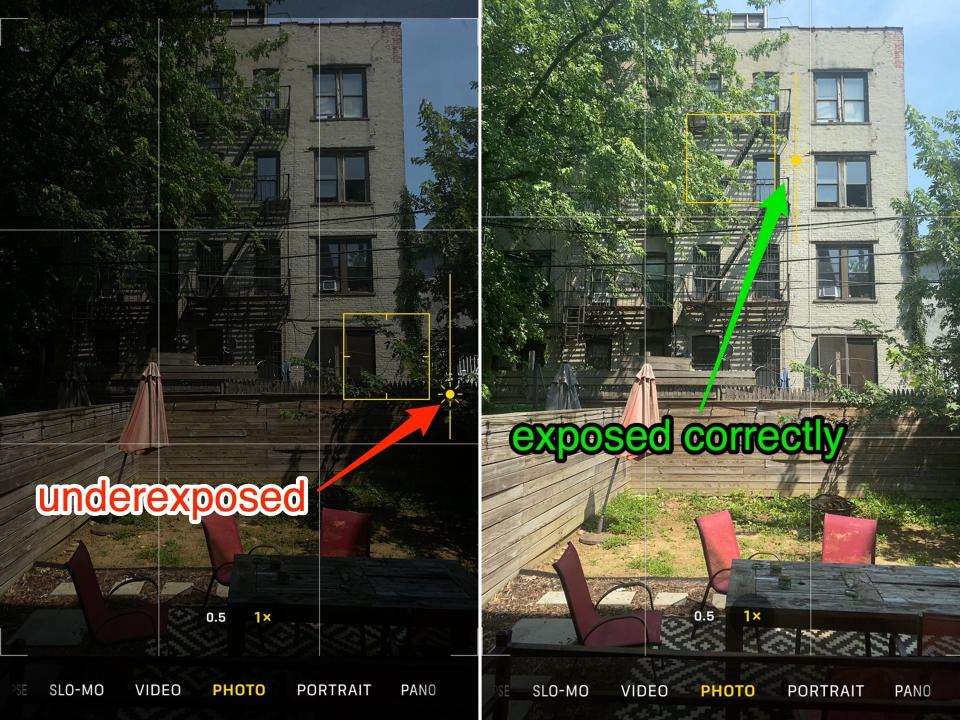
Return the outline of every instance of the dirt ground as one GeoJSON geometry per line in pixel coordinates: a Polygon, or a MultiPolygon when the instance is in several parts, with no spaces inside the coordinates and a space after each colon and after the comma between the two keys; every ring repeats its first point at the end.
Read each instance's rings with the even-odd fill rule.
{"type": "MultiPolygon", "coordinates": [[[[118,532],[106,537],[95,533],[102,525],[94,521],[87,523],[44,555],[40,562],[63,563],[72,555],[78,539],[86,543],[96,568],[147,568],[156,566],[158,543],[160,548],[160,564],[165,568],[209,566],[209,558],[202,529],[184,518],[164,517],[144,517],[135,519],[126,517],[118,532]]],[[[317,532],[289,518],[252,518],[238,517],[244,548],[250,548],[263,544],[276,546],[282,554],[297,555],[317,553],[317,532]]],[[[391,519],[391,527],[375,527],[371,543],[371,556],[406,558],[417,557],[419,548],[403,541],[405,534],[428,531],[429,524],[410,516],[403,524],[403,531],[396,527],[396,519],[391,519]]],[[[459,559],[456,550],[441,544],[429,556],[443,559],[459,559]]]]}
{"type": "MultiPolygon", "coordinates": [[[[607,546],[576,544],[586,576],[607,577],[640,577],[644,576],[705,577],[706,571],[701,544],[690,508],[675,498],[667,498],[660,505],[656,517],[649,525],[648,538],[641,539],[618,536],[607,546]]],[[[882,520],[878,529],[877,564],[923,565],[956,567],[960,562],[960,536],[946,528],[934,528],[905,523],[890,528],[882,520]]],[[[819,535],[807,528],[797,531],[774,528],[752,532],[738,528],[737,535],[743,557],[758,552],[774,552],[784,561],[819,561],[822,541],[819,535]]],[[[554,547],[552,552],[533,569],[553,574],[552,563],[559,558],[566,546],[564,542],[554,547]]]]}

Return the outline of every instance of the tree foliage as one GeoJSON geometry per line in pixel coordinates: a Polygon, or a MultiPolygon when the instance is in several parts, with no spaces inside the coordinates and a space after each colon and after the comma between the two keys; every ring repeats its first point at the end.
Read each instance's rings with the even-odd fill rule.
{"type": "MultiPolygon", "coordinates": [[[[50,361],[48,347],[64,348],[59,338],[72,334],[68,309],[74,289],[62,268],[68,261],[115,268],[155,250],[157,228],[215,227],[236,221],[231,191],[246,168],[224,162],[216,147],[256,130],[265,130],[258,108],[258,88],[237,72],[238,53],[225,36],[230,21],[219,18],[212,0],[193,0],[53,6],[30,0],[15,13],[30,19],[4,23],[0,59],[4,71],[0,76],[0,161],[4,170],[0,175],[0,227],[45,232],[7,232],[0,248],[0,265],[5,277],[31,278],[29,282],[8,284],[2,298],[8,311],[0,323],[5,380],[31,366],[50,361]],[[207,81],[215,78],[221,89],[219,96],[210,91],[207,81]]],[[[280,31],[274,39],[251,48],[250,57],[262,57],[284,42],[280,31]]]]}
{"type": "MultiPolygon", "coordinates": [[[[533,278],[527,242],[532,233],[552,231],[595,262],[617,262],[642,252],[628,226],[657,233],[690,230],[702,208],[685,202],[685,189],[693,197],[721,197],[726,189],[724,164],[712,154],[691,148],[689,187],[685,188],[684,112],[734,113],[755,111],[767,85],[746,83],[733,70],[738,53],[724,41],[728,17],[710,0],[611,0],[600,4],[589,0],[497,0],[484,4],[483,43],[483,80],[484,288],[484,344],[487,358],[494,354],[513,359],[528,340],[537,339],[545,316],[539,301],[543,282],[533,278]],[[707,78],[716,75],[723,77],[723,93],[718,97],[707,91],[707,78]],[[624,224],[627,206],[634,206],[630,215],[646,219],[624,224]]],[[[758,55],[776,49],[777,42],[767,42],[750,51],[758,55]]],[[[716,210],[718,223],[725,217],[723,208],[716,210]]]]}
{"type": "Polygon", "coordinates": [[[942,118],[925,118],[916,108],[908,107],[906,121],[916,153],[915,166],[929,178],[929,188],[916,188],[904,200],[893,201],[894,209],[905,218],[902,242],[909,275],[898,296],[901,308],[901,319],[909,343],[898,343],[888,339],[888,357],[922,401],[913,407],[929,415],[947,418],[954,427],[960,427],[960,405],[957,400],[960,389],[960,111],[950,111],[942,118]],[[927,345],[925,335],[929,319],[939,313],[941,317],[933,342],[927,345]],[[932,281],[922,271],[925,266],[938,267],[938,278],[932,281]]]}
{"type": "MultiPolygon", "coordinates": [[[[406,192],[398,205],[399,219],[398,245],[400,249],[401,274],[395,293],[398,310],[410,312],[425,312],[435,307],[435,325],[445,328],[447,323],[453,322],[455,356],[476,354],[478,280],[477,275],[477,230],[478,117],[476,107],[452,106],[439,111],[426,99],[420,105],[419,126],[423,132],[425,148],[423,155],[413,159],[413,163],[431,168],[431,178],[423,182],[416,193],[406,192]],[[424,228],[417,229],[412,218],[418,215],[427,220],[424,228]],[[452,302],[448,302],[449,285],[453,287],[452,302]]],[[[426,340],[419,331],[419,326],[411,323],[406,329],[405,338],[397,342],[394,352],[404,359],[419,359],[425,354],[426,340]]],[[[434,372],[435,377],[446,377],[448,370],[447,343],[438,341],[435,336],[433,344],[434,372]]]]}

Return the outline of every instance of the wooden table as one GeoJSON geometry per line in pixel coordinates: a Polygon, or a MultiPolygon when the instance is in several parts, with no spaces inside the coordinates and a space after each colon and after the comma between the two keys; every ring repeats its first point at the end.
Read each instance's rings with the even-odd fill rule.
{"type": "MultiPolygon", "coordinates": [[[[861,632],[894,633],[916,635],[919,631],[920,615],[925,612],[956,613],[960,603],[960,568],[793,562],[782,562],[782,574],[791,577],[791,589],[780,589],[775,578],[770,578],[770,561],[736,560],[733,564],[726,606],[726,651],[743,651],[743,636],[745,627],[806,628],[861,632]]],[[[727,662],[727,682],[739,682],[739,662],[727,662]]],[[[739,716],[736,709],[727,712],[728,718],[739,716]]]]}
{"type": "Polygon", "coordinates": [[[234,561],[227,604],[228,650],[231,655],[243,654],[246,623],[270,613],[270,622],[311,622],[410,627],[425,626],[452,628],[458,652],[476,652],[477,582],[457,562],[445,560],[345,557],[238,555],[234,561]]]}

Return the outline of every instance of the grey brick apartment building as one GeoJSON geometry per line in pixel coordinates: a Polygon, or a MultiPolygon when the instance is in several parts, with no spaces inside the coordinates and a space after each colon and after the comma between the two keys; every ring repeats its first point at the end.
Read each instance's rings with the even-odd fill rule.
{"type": "MultiPolygon", "coordinates": [[[[753,373],[758,385],[782,385],[785,371],[795,362],[817,366],[846,384],[861,386],[866,379],[893,388],[900,380],[886,360],[883,343],[854,326],[861,318],[899,335],[897,293],[906,274],[899,250],[900,223],[892,217],[891,201],[907,194],[903,37],[901,28],[766,28],[763,13],[733,15],[727,41],[740,52],[737,71],[743,78],[776,77],[780,87],[757,112],[768,113],[761,135],[739,134],[734,145],[714,150],[728,166],[740,166],[748,189],[728,192],[729,200],[739,200],[737,217],[725,233],[645,239],[644,281],[611,277],[615,271],[590,265],[553,238],[542,237],[532,242],[555,291],[541,354],[549,365],[564,360],[596,371],[638,368],[644,355],[688,357],[695,369],[711,369],[738,291],[758,226],[758,205],[780,183],[787,184],[790,218],[778,225],[726,355],[726,369],[753,373]],[[790,38],[770,55],[754,60],[745,52],[762,40],[783,34],[790,38]],[[772,115],[776,116],[778,135],[775,148],[771,136],[772,115]]],[[[803,373],[789,371],[791,388],[804,385],[803,373]]],[[[708,89],[722,94],[725,80],[714,76],[708,89]]],[[[696,142],[697,118],[690,118],[690,134],[696,142]]]]}
{"type": "MultiPolygon", "coordinates": [[[[340,390],[344,363],[347,383],[358,382],[363,371],[391,380],[397,372],[384,334],[360,321],[348,322],[344,351],[343,312],[393,312],[398,268],[395,213],[405,181],[402,100],[402,46],[399,22],[268,22],[262,13],[237,12],[227,32],[228,41],[240,54],[238,70],[255,86],[264,128],[237,132],[230,140],[211,147],[245,176],[232,190],[239,229],[211,228],[163,233],[159,245],[157,283],[152,270],[129,276],[100,270],[92,301],[73,308],[78,360],[91,380],[91,390],[129,391],[151,348],[157,348],[168,389],[217,390],[225,379],[299,380],[318,377],[331,392],[340,390]],[[278,48],[254,61],[242,54],[256,44],[282,36],[287,40],[278,48]]],[[[208,78],[208,90],[215,94],[226,91],[219,78],[208,78]]],[[[191,119],[199,135],[204,131],[204,117],[191,119]]]]}

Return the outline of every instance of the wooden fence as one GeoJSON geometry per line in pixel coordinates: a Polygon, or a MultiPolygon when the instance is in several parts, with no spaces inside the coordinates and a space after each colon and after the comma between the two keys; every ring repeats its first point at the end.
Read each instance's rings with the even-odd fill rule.
{"type": "Polygon", "coordinates": [[[549,456],[518,456],[508,446],[508,431],[519,422],[589,422],[608,423],[620,420],[620,410],[596,409],[587,411],[521,413],[498,415],[485,418],[482,424],[482,588],[484,601],[488,599],[523,567],[550,550],[555,544],[572,533],[587,519],[599,512],[612,480],[611,498],[626,486],[625,462],[620,464],[616,477],[612,477],[615,459],[606,455],[577,455],[559,465],[549,456]]]}
{"type": "Polygon", "coordinates": [[[786,418],[818,415],[849,420],[852,424],[838,460],[829,465],[816,458],[786,455],[695,455],[679,452],[666,456],[651,456],[629,462],[629,484],[634,490],[681,492],[722,495],[738,492],[791,496],[807,494],[812,496],[826,492],[855,497],[867,492],[900,493],[923,498],[960,498],[960,434],[949,432],[945,427],[916,419],[898,418],[884,421],[858,422],[855,414],[833,403],[787,402],[711,402],[702,415],[697,413],[696,403],[670,400],[661,403],[661,413],[673,415],[675,440],[679,442],[682,430],[689,422],[780,422],[786,418]]]}
{"type": "Polygon", "coordinates": [[[35,511],[35,486],[44,483],[72,483],[85,485],[95,482],[100,475],[109,475],[113,481],[133,482],[138,478],[139,459],[119,452],[117,442],[129,410],[129,403],[114,403],[81,408],[28,413],[0,418],[0,582],[0,594],[9,588],[35,561],[86,521],[85,516],[44,517],[35,511]]]}
{"type": "Polygon", "coordinates": [[[165,403],[171,446],[159,451],[159,459],[144,466],[144,472],[171,482],[183,483],[206,482],[288,482],[302,474],[314,481],[339,469],[348,455],[352,456],[350,441],[382,437],[395,427],[402,409],[390,403],[348,403],[335,399],[318,400],[316,395],[286,396],[281,394],[214,398],[183,398],[165,403]]]}

